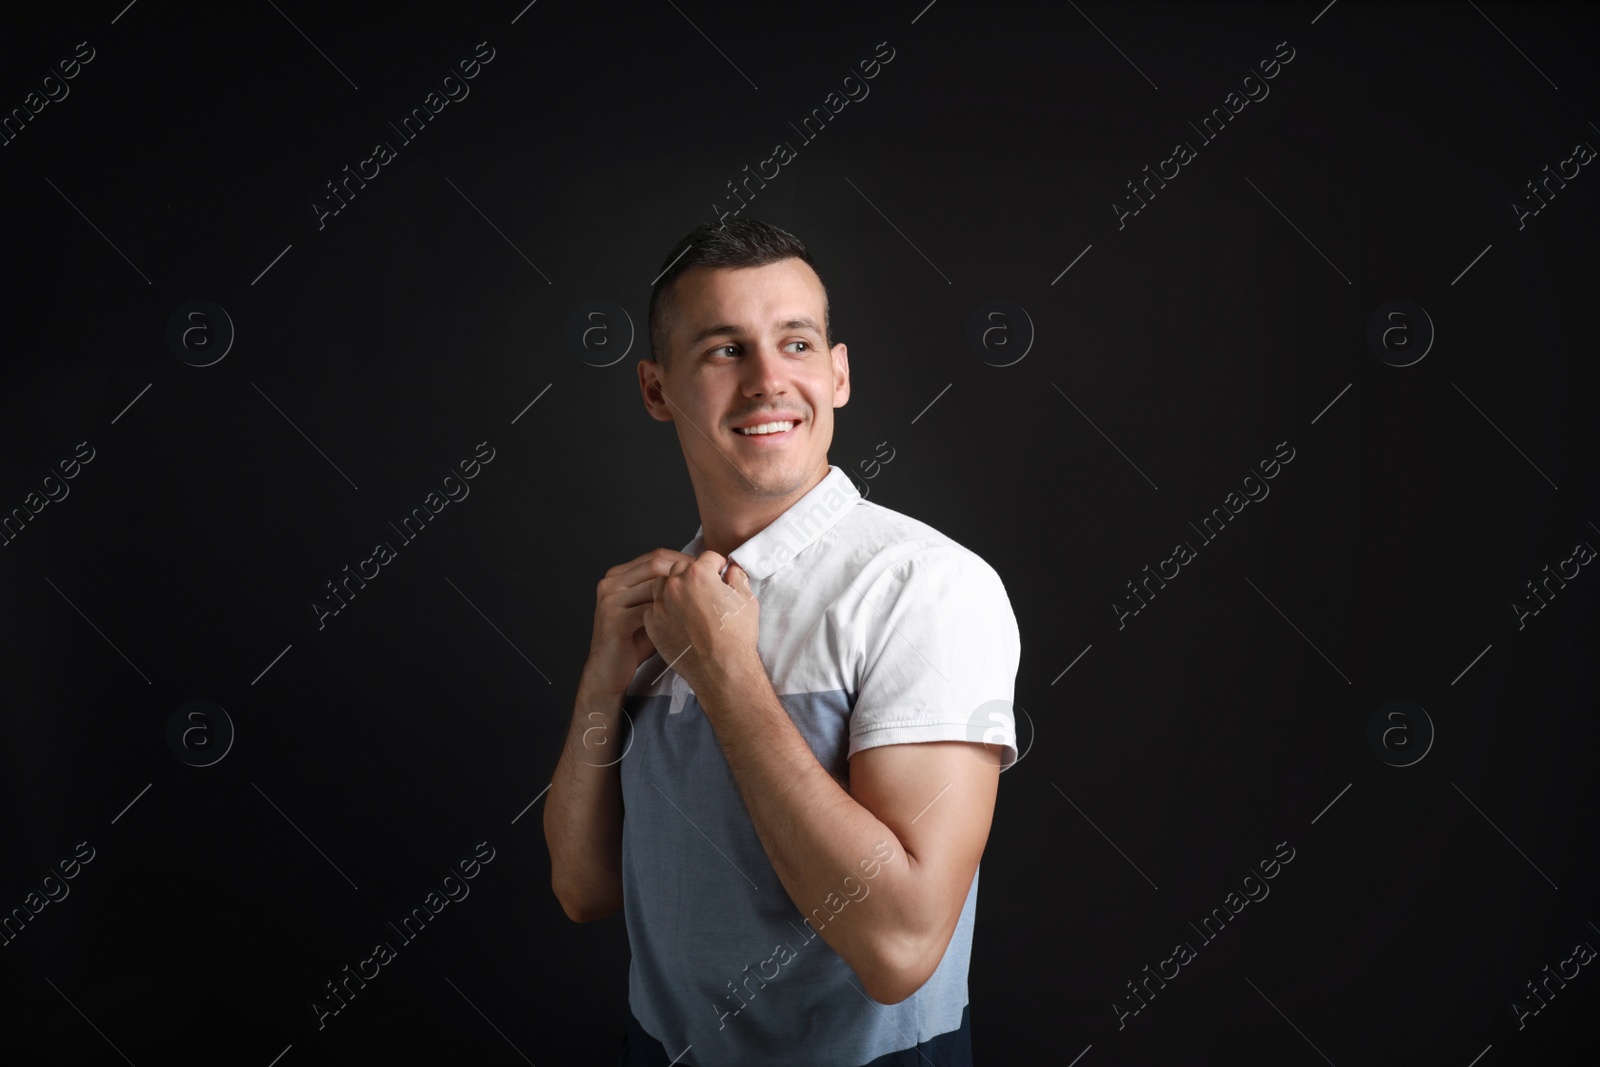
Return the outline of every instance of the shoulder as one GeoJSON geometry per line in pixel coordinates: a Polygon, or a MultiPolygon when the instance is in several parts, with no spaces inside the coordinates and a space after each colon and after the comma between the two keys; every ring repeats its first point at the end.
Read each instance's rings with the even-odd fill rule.
{"type": "Polygon", "coordinates": [[[1004,595],[1004,585],[998,572],[981,555],[926,522],[867,500],[860,500],[837,531],[861,575],[877,586],[910,586],[934,596],[942,590],[983,590],[1004,595]]]}

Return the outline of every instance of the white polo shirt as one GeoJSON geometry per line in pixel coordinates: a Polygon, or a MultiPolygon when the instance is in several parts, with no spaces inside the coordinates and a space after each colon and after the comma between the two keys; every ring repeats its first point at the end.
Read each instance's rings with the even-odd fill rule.
{"type": "MultiPolygon", "coordinates": [[[[865,865],[827,901],[792,901],[766,855],[710,723],[688,685],[657,654],[640,666],[624,698],[633,733],[622,762],[624,915],[630,942],[629,1002],[632,1013],[678,1062],[696,1067],[857,1065],[958,1028],[965,1005],[978,876],[974,876],[949,947],[928,983],[900,1004],[869,1001],[854,970],[815,932],[853,901],[871,899],[865,865]]],[[[1004,743],[1006,767],[1017,759],[1012,703],[1021,647],[1015,617],[999,576],[981,557],[922,522],[862,498],[845,471],[830,465],[828,475],[775,521],[728,554],[747,572],[760,608],[758,651],[778,697],[823,768],[848,783],[850,755],[873,746],[942,740],[1004,743]]],[[[703,552],[703,527],[682,551],[697,556],[703,552]]]]}

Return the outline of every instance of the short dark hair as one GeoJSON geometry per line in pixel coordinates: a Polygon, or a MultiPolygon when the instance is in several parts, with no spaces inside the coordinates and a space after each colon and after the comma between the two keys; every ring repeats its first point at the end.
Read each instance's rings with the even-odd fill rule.
{"type": "MultiPolygon", "coordinates": [[[[680,275],[695,268],[743,268],[758,267],[789,258],[796,258],[817,270],[804,244],[798,238],[776,226],[750,218],[735,218],[721,223],[703,223],[681,237],[664,258],[662,272],[652,287],[648,316],[649,339],[653,358],[667,368],[670,354],[670,336],[675,320],[674,299],[671,288],[680,275]]],[[[823,283],[823,337],[825,347],[831,348],[828,293],[823,283]]]]}

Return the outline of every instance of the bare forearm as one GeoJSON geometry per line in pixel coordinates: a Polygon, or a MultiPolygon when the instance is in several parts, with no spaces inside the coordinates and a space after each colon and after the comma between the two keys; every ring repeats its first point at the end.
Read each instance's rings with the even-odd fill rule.
{"type": "Polygon", "coordinates": [[[619,696],[594,695],[580,688],[572,720],[552,778],[544,809],[544,829],[552,867],[552,886],[568,915],[579,922],[612,914],[622,906],[621,847],[623,813],[620,777],[620,758],[625,724],[619,696]]]}
{"type": "Polygon", "coordinates": [[[829,944],[859,975],[870,990],[889,988],[894,975],[914,966],[926,954],[931,916],[925,914],[917,864],[894,833],[823,768],[777,698],[763,670],[728,671],[702,700],[767,855],[790,897],[829,944]]]}

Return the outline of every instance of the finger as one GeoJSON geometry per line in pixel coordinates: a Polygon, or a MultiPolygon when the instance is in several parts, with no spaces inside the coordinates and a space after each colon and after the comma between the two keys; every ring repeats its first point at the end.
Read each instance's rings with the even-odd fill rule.
{"type": "Polygon", "coordinates": [[[676,549],[655,549],[632,566],[632,573],[643,574],[665,574],[683,561],[693,561],[694,557],[687,552],[680,552],[676,549]]]}
{"type": "Polygon", "coordinates": [[[613,636],[621,640],[631,640],[638,631],[646,629],[644,614],[653,606],[649,601],[637,606],[631,607],[618,614],[611,622],[613,636]]]}
{"type": "Polygon", "coordinates": [[[659,578],[649,579],[627,590],[614,591],[604,603],[615,609],[632,610],[658,602],[661,594],[659,584],[666,579],[659,578]]]}
{"type": "Polygon", "coordinates": [[[627,585],[637,584],[640,576],[650,573],[666,573],[667,568],[678,560],[691,560],[695,558],[681,551],[662,547],[653,550],[625,563],[612,567],[607,573],[608,577],[621,577],[627,585]]]}
{"type": "Polygon", "coordinates": [[[612,596],[620,607],[632,608],[651,603],[655,598],[655,583],[661,580],[659,576],[653,576],[646,574],[640,582],[628,588],[613,591],[612,596]]]}
{"type": "Polygon", "coordinates": [[[624,565],[624,569],[616,574],[607,576],[614,579],[617,589],[625,594],[622,602],[626,607],[645,602],[650,595],[651,583],[658,578],[672,572],[672,568],[694,558],[684,553],[671,550],[656,550],[624,565]]]}
{"type": "Polygon", "coordinates": [[[623,564],[618,565],[619,568],[624,568],[647,562],[653,558],[662,557],[675,557],[687,555],[681,551],[663,546],[646,552],[623,564]]]}

